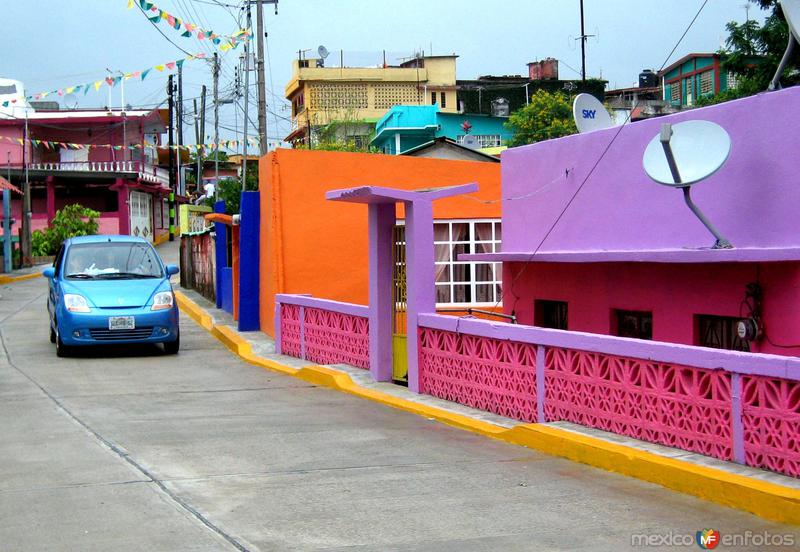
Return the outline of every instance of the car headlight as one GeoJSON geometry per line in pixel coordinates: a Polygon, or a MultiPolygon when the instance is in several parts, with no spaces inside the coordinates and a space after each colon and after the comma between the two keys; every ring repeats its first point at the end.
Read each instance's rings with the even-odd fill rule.
{"type": "Polygon", "coordinates": [[[66,309],[70,312],[79,312],[86,313],[90,312],[90,308],[87,301],[83,296],[75,294],[64,294],[64,302],[66,309]]]}
{"type": "Polygon", "coordinates": [[[174,297],[172,293],[168,291],[166,292],[160,292],[156,294],[153,299],[153,304],[151,310],[160,310],[172,308],[174,303],[174,297]]]}

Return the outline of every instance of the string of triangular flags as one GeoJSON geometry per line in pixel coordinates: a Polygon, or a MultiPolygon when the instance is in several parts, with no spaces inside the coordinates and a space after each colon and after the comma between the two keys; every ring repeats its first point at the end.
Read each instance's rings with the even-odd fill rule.
{"type": "MultiPolygon", "coordinates": [[[[144,69],[136,71],[124,73],[114,77],[107,77],[104,79],[84,84],[75,85],[50,91],[38,93],[26,96],[26,100],[40,100],[52,95],[62,96],[82,91],[86,95],[93,87],[96,92],[105,84],[110,87],[114,87],[124,80],[126,81],[135,78],[139,78],[143,81],[153,70],[160,72],[182,67],[185,62],[197,59],[204,59],[207,54],[202,53],[194,55],[191,55],[185,58],[167,62],[144,69]]],[[[7,107],[11,104],[16,103],[15,99],[7,101],[1,103],[2,107],[7,107]]]]}
{"type": "Polygon", "coordinates": [[[195,36],[199,41],[208,40],[220,48],[222,52],[237,48],[240,43],[249,40],[252,32],[248,29],[241,29],[231,35],[219,35],[210,30],[206,30],[195,24],[185,21],[180,18],[161,9],[153,3],[146,0],[128,0],[127,8],[131,9],[138,4],[145,13],[150,21],[156,24],[166,21],[170,27],[178,31],[182,31],[181,36],[188,38],[195,36]]]}
{"type": "MultiPolygon", "coordinates": [[[[167,145],[158,145],[146,142],[143,144],[132,144],[127,146],[108,144],[84,144],[56,141],[33,139],[31,138],[27,140],[33,147],[41,147],[48,150],[54,151],[60,149],[80,150],[87,149],[109,149],[117,151],[126,150],[140,150],[146,147],[152,147],[167,148],[167,145]]],[[[221,148],[225,148],[234,150],[245,143],[243,140],[225,140],[218,143],[178,145],[173,145],[172,148],[177,150],[196,151],[215,150],[217,145],[221,148]]],[[[21,146],[27,141],[22,138],[0,137],[0,139],[10,142],[16,143],[21,146]]],[[[247,140],[248,144],[255,147],[260,143],[258,137],[252,137],[247,140]]]]}

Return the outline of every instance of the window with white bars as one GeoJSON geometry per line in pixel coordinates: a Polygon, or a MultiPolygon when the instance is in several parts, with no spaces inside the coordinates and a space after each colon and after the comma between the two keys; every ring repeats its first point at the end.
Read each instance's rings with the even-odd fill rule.
{"type": "Polygon", "coordinates": [[[501,241],[501,222],[495,219],[435,221],[434,228],[436,291],[436,301],[439,306],[474,304],[496,304],[501,298],[502,263],[485,263],[456,260],[460,254],[470,254],[499,252],[501,241]]]}
{"type": "MultiPolygon", "coordinates": [[[[497,134],[493,134],[489,135],[473,135],[477,140],[480,148],[494,147],[498,147],[502,145],[502,139],[501,135],[497,134]]],[[[466,135],[457,135],[457,142],[463,145],[466,135]]]]}
{"type": "Polygon", "coordinates": [[[680,95],[680,88],[681,84],[678,80],[670,85],[670,99],[672,102],[676,102],[680,101],[681,96],[680,95]]]}
{"type": "Polygon", "coordinates": [[[727,88],[730,90],[738,88],[739,84],[738,76],[735,72],[728,71],[727,76],[727,88]]]}
{"type": "Polygon", "coordinates": [[[702,73],[701,73],[699,78],[700,82],[700,96],[706,95],[713,94],[714,89],[713,84],[713,71],[707,71],[702,73]]]}

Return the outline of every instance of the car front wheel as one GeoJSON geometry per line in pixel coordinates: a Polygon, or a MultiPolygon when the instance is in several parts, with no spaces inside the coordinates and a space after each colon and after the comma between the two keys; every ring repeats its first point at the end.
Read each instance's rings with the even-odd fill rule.
{"type": "Polygon", "coordinates": [[[64,344],[60,336],[60,334],[57,329],[55,334],[56,353],[58,357],[62,358],[70,356],[71,352],[71,348],[64,344]]]}

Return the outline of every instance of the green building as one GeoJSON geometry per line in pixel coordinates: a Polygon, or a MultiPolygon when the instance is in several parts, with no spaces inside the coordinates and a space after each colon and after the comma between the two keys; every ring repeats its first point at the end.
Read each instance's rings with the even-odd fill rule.
{"type": "Polygon", "coordinates": [[[662,79],[663,100],[676,107],[693,106],[701,98],[715,95],[737,87],[736,76],[722,68],[719,55],[712,53],[693,53],[685,56],[660,72],[658,76],[662,79]]]}

